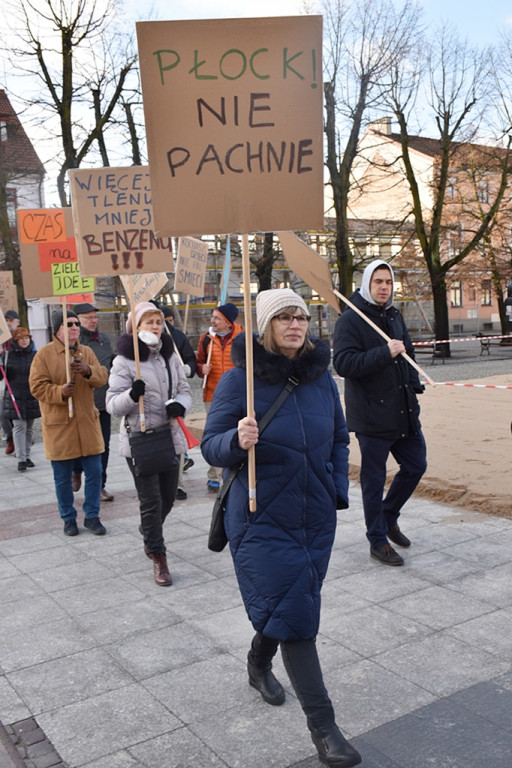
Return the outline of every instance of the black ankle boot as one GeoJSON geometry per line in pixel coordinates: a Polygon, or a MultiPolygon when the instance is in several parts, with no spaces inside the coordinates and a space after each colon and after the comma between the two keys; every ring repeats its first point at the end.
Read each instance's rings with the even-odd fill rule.
{"type": "Polygon", "coordinates": [[[249,684],[257,690],[265,701],[272,705],[278,706],[283,704],[285,700],[285,691],[273,673],[271,669],[266,670],[262,670],[255,666],[248,657],[247,667],[249,678],[249,684]]]}
{"type": "Polygon", "coordinates": [[[317,750],[320,761],[330,768],[350,768],[361,763],[361,755],[350,744],[343,736],[336,724],[326,727],[314,728],[310,727],[311,735],[314,744],[317,750]]]}

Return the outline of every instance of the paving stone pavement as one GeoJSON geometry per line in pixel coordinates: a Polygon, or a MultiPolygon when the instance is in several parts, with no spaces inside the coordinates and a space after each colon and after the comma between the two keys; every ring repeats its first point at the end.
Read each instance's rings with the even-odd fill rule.
{"type": "MultiPolygon", "coordinates": [[[[196,464],[183,476],[188,500],[177,502],[165,526],[173,587],[157,588],[138,531],[138,510],[131,478],[113,435],[107,487],[116,498],[102,506],[102,519],[108,530],[106,537],[94,537],[81,526],[78,538],[65,538],[56,508],[51,471],[40,442],[33,447],[34,469],[18,474],[16,459],[0,452],[0,768],[155,768],[318,768],[319,763],[279,655],[274,666],[288,693],[284,707],[269,707],[246,682],[245,659],[252,634],[237,588],[229,553],[209,553],[206,540],[213,498],[206,490],[206,469],[198,448],[189,452],[196,464]]],[[[362,768],[506,768],[510,768],[512,751],[512,520],[464,511],[413,497],[405,509],[400,523],[413,542],[403,568],[388,568],[371,559],[364,533],[359,487],[353,484],[350,509],[340,513],[336,541],[323,594],[323,611],[318,645],[326,681],[342,730],[363,755],[362,768]]],[[[80,511],[81,491],[76,495],[80,511]]]]}

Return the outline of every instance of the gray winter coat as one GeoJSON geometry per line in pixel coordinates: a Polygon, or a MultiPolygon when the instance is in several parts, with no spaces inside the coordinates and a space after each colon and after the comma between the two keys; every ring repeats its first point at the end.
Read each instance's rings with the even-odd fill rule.
{"type": "MultiPolygon", "coordinates": [[[[156,427],[170,421],[176,454],[184,453],[187,449],[186,439],[176,419],[168,419],[164,404],[169,398],[169,383],[164,357],[168,360],[171,377],[171,396],[188,411],[191,407],[192,399],[190,387],[175,353],[169,335],[165,334],[162,338],[162,348],[157,354],[139,339],[140,371],[140,378],[147,384],[143,400],[146,428],[156,427]]],[[[136,375],[133,347],[133,337],[128,333],[118,339],[118,354],[114,359],[111,369],[106,397],[106,409],[112,416],[127,417],[131,431],[140,431],[140,419],[138,402],[134,402],[129,393],[136,375]]],[[[131,454],[124,417],[120,424],[120,435],[119,454],[128,458],[131,454]]]]}

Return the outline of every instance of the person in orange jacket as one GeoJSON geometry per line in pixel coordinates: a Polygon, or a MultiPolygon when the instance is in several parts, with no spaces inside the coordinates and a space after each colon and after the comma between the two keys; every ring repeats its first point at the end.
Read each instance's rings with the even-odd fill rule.
{"type": "MultiPolygon", "coordinates": [[[[199,337],[197,353],[197,375],[203,379],[203,398],[206,410],[208,412],[216,386],[224,372],[234,367],[231,357],[231,346],[234,337],[243,331],[243,327],[236,321],[238,314],[238,308],[232,303],[228,302],[215,308],[212,313],[210,328],[199,337]]],[[[207,486],[209,491],[216,493],[219,489],[222,478],[222,468],[209,466],[207,477],[207,486]]]]}

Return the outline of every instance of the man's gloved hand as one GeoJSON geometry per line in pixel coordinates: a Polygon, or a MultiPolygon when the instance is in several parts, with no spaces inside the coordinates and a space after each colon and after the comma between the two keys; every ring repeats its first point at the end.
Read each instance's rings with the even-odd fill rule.
{"type": "Polygon", "coordinates": [[[140,396],[144,395],[145,391],[145,382],[140,379],[136,379],[133,383],[131,389],[129,393],[133,401],[136,402],[139,400],[140,396]]]}
{"type": "Polygon", "coordinates": [[[181,403],[177,402],[173,402],[166,404],[165,409],[166,407],[166,412],[169,418],[173,418],[182,417],[185,413],[185,409],[181,403]]]}
{"type": "Polygon", "coordinates": [[[72,373],[76,373],[80,374],[85,377],[90,377],[91,373],[91,370],[90,366],[79,358],[73,356],[70,366],[70,370],[72,373]]]}

